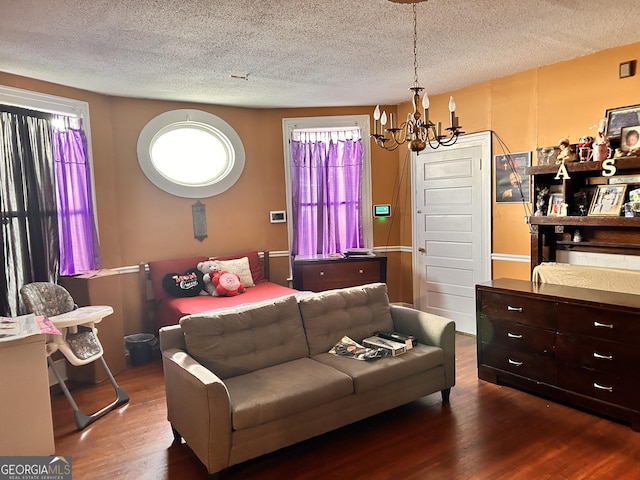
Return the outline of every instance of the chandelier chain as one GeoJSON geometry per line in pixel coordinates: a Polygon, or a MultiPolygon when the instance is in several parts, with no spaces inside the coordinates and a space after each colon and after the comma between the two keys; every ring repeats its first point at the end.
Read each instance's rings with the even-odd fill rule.
{"type": "Polygon", "coordinates": [[[414,88],[419,86],[417,69],[418,71],[417,56],[417,23],[416,4],[414,3],[412,4],[413,18],[413,45],[414,67],[414,88]]]}

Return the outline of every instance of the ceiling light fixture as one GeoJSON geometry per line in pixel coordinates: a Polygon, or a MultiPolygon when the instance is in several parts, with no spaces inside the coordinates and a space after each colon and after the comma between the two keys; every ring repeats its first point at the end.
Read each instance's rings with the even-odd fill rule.
{"type": "Polygon", "coordinates": [[[408,114],[407,120],[397,127],[394,126],[393,113],[389,117],[390,126],[386,129],[387,119],[387,114],[383,111],[381,115],[379,104],[374,111],[374,132],[371,136],[379,147],[389,151],[397,149],[399,145],[406,143],[411,151],[420,152],[428,145],[433,149],[443,146],[453,145],[457,140],[459,135],[463,133],[459,124],[458,118],[455,114],[456,106],[452,96],[449,101],[450,125],[446,130],[449,135],[442,135],[442,122],[433,123],[429,118],[429,99],[426,93],[421,101],[420,92],[425,89],[419,86],[417,70],[417,26],[416,3],[415,0],[412,4],[413,16],[413,45],[414,67],[414,85],[408,89],[413,92],[412,102],[413,106],[413,112],[408,114]],[[418,111],[420,104],[424,113],[418,111]]]}

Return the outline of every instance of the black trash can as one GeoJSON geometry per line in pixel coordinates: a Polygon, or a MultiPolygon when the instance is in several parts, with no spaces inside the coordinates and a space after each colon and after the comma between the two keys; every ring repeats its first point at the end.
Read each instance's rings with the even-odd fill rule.
{"type": "Polygon", "coordinates": [[[131,335],[125,336],[125,344],[128,351],[131,365],[134,366],[142,365],[148,363],[152,357],[152,348],[157,342],[156,337],[152,334],[140,333],[131,335]]]}

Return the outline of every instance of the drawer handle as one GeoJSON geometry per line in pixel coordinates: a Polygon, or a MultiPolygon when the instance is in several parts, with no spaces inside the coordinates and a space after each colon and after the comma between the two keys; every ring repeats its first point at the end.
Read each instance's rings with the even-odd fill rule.
{"type": "Polygon", "coordinates": [[[596,321],[594,321],[593,326],[597,328],[605,328],[612,329],[614,328],[613,324],[607,324],[596,321]]]}
{"type": "Polygon", "coordinates": [[[515,360],[509,359],[508,358],[508,363],[517,367],[519,367],[523,365],[523,362],[513,361],[515,360]]]}
{"type": "Polygon", "coordinates": [[[319,274],[320,276],[324,276],[325,272],[324,274],[324,271],[320,271],[319,274]]]}
{"type": "Polygon", "coordinates": [[[594,388],[600,390],[611,392],[613,391],[613,387],[609,386],[604,386],[594,382],[593,385],[594,388]]]}
{"type": "Polygon", "coordinates": [[[359,268],[359,273],[362,274],[364,273],[364,270],[360,269],[359,268]]]}
{"type": "Polygon", "coordinates": [[[508,332],[507,335],[509,338],[516,339],[522,339],[523,337],[523,335],[521,334],[515,334],[508,332]]]}
{"type": "Polygon", "coordinates": [[[521,307],[515,307],[508,305],[507,308],[508,311],[516,312],[521,313],[523,312],[523,308],[521,307]]]}
{"type": "Polygon", "coordinates": [[[594,358],[599,359],[609,360],[613,360],[613,356],[611,355],[603,355],[596,352],[594,352],[593,355],[594,358]]]}

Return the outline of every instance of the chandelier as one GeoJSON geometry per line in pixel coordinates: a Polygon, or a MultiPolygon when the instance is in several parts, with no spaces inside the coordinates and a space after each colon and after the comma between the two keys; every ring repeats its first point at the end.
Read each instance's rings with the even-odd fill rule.
{"type": "Polygon", "coordinates": [[[406,143],[411,151],[420,152],[428,145],[433,149],[443,146],[453,145],[457,140],[459,135],[464,133],[455,114],[456,104],[451,96],[449,102],[450,126],[445,129],[448,133],[443,135],[441,122],[434,123],[429,118],[429,99],[426,92],[421,101],[420,94],[425,88],[419,86],[417,70],[417,26],[416,5],[414,1],[412,5],[413,15],[413,37],[414,79],[413,86],[408,89],[413,92],[412,98],[413,112],[408,114],[407,120],[398,126],[394,126],[393,113],[387,118],[386,112],[380,113],[380,108],[378,104],[374,111],[374,132],[371,136],[379,147],[389,151],[397,149],[399,145],[406,143]],[[422,114],[418,109],[422,105],[422,114]],[[389,119],[389,128],[385,127],[389,119]]]}

